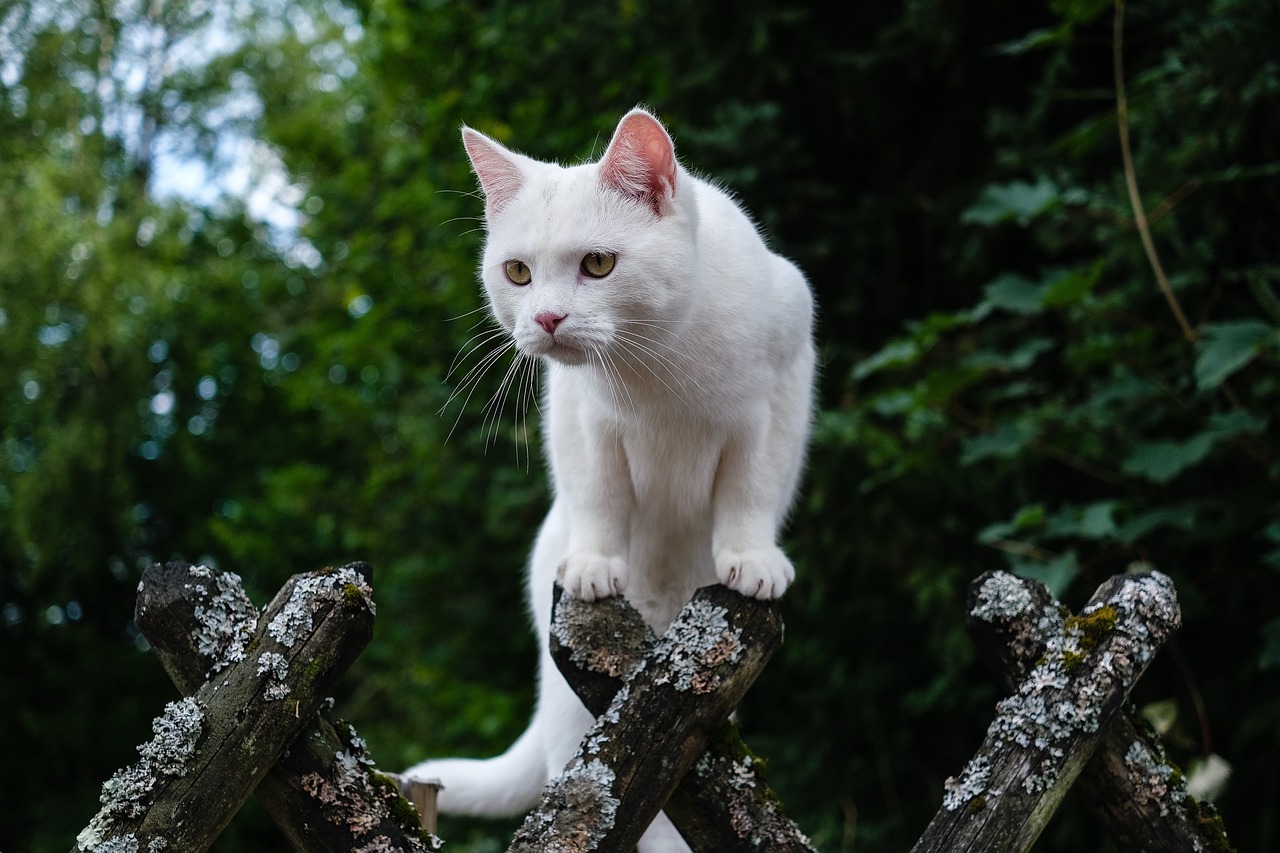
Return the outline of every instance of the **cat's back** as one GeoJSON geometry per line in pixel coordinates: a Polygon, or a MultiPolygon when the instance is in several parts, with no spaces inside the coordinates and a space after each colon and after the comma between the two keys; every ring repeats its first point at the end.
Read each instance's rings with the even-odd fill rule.
{"type": "Polygon", "coordinates": [[[814,306],[807,278],[793,262],[772,250],[755,222],[729,191],[714,183],[691,175],[689,181],[697,199],[699,230],[698,248],[700,273],[709,287],[710,302],[720,304],[723,322],[752,329],[755,333],[766,336],[769,342],[786,350],[795,351],[809,344],[814,306]]]}

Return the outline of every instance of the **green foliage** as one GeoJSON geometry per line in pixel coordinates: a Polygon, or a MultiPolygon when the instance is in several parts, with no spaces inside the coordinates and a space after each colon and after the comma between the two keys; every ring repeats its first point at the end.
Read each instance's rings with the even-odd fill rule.
{"type": "MultiPolygon", "coordinates": [[[[440,754],[494,754],[522,729],[532,704],[534,646],[522,605],[521,565],[546,505],[535,411],[494,400],[504,363],[469,384],[491,345],[474,272],[481,206],[457,136],[470,123],[534,156],[570,161],[596,155],[620,113],[644,102],[669,121],[684,161],[735,190],[778,248],[801,263],[817,290],[823,371],[809,473],[788,534],[800,577],[784,601],[788,642],[740,711],[744,732],[791,812],[824,851],[908,849],[982,734],[998,695],[963,632],[966,584],[995,563],[1040,578],[1076,608],[1103,578],[1137,563],[1171,573],[1182,596],[1186,627],[1140,688],[1176,716],[1169,738],[1183,758],[1216,749],[1237,767],[1221,809],[1240,849],[1274,848],[1278,683],[1280,311],[1280,168],[1272,142],[1280,136],[1280,17],[1258,0],[1138,3],[1127,11],[1124,63],[1135,170],[1157,253],[1196,335],[1190,343],[1176,324],[1135,231],[1118,149],[1110,3],[1082,0],[998,9],[982,4],[679,4],[633,0],[609,4],[301,0],[297,3],[104,5],[19,2],[0,8],[0,630],[0,728],[29,749],[14,750],[0,848],[62,850],[94,811],[99,784],[129,760],[171,690],[129,620],[138,573],[152,559],[210,560],[242,574],[260,603],[291,573],[360,558],[375,566],[378,630],[337,700],[386,770],[440,754]],[[272,185],[301,224],[280,228],[233,194],[199,201],[158,194],[156,156],[167,149],[230,180],[228,139],[254,152],[254,187],[272,185]]],[[[1098,831],[1071,803],[1040,844],[1046,850],[1102,847],[1098,831]]],[[[239,816],[215,850],[273,849],[282,843],[256,807],[239,816]]],[[[503,850],[510,825],[446,821],[450,850],[503,850]]]]}
{"type": "MultiPolygon", "coordinates": [[[[1083,595],[1105,576],[1134,564],[1159,568],[1175,576],[1184,601],[1183,673],[1165,681],[1158,672],[1143,688],[1176,696],[1189,734],[1198,726],[1205,735],[1183,747],[1233,751],[1241,779],[1276,778],[1252,756],[1275,755],[1275,732],[1255,730],[1258,668],[1275,665],[1275,631],[1268,615],[1277,554],[1273,537],[1280,474],[1274,413],[1280,405],[1280,327],[1272,304],[1277,281],[1275,232],[1263,233],[1280,209],[1274,154],[1261,140],[1277,131],[1277,88],[1245,81],[1260,45],[1242,25],[1248,4],[1216,4],[1213,19],[1169,4],[1130,10],[1127,26],[1145,36],[1126,56],[1136,176],[1149,205],[1156,247],[1184,311],[1197,319],[1194,344],[1181,336],[1136,236],[1118,162],[1113,92],[1092,89],[1089,42],[1069,13],[1061,26],[1007,46],[1010,54],[1049,50],[1036,95],[1042,109],[1025,115],[1000,115],[993,136],[999,169],[960,217],[973,270],[989,278],[972,306],[916,321],[850,371],[843,435],[897,436],[896,465],[874,481],[878,492],[910,492],[921,478],[951,484],[939,468],[960,466],[965,499],[982,505],[991,521],[977,528],[977,542],[1002,551],[1013,570],[1045,581],[1059,594],[1083,595]],[[1187,133],[1215,121],[1221,134],[1187,133]],[[1239,639],[1231,646],[1215,640],[1226,633],[1239,639]]],[[[1259,805],[1237,784],[1222,802],[1228,828],[1244,838],[1259,805]]]]}

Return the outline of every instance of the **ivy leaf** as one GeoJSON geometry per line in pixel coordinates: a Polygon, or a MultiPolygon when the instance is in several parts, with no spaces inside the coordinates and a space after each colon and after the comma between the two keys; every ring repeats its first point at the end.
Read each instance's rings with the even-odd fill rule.
{"type": "Polygon", "coordinates": [[[1118,529],[1113,516],[1119,502],[1112,500],[1103,500],[1080,506],[1066,506],[1047,519],[1045,534],[1049,536],[1078,537],[1095,540],[1102,540],[1114,535],[1118,529]]]}
{"type": "Polygon", "coordinates": [[[887,368],[905,366],[916,362],[923,353],[922,347],[917,341],[909,339],[900,339],[891,342],[875,353],[859,362],[853,367],[852,376],[855,381],[860,381],[868,376],[887,368]]]}
{"type": "Polygon", "coordinates": [[[1077,303],[1085,297],[1101,277],[1103,265],[1099,262],[1084,270],[1058,270],[1046,277],[1042,301],[1046,307],[1061,307],[1077,303]]]}
{"type": "Polygon", "coordinates": [[[1184,471],[1202,462],[1217,443],[1244,432],[1255,432],[1265,428],[1268,419],[1264,416],[1255,416],[1242,411],[1211,416],[1208,428],[1184,441],[1161,440],[1139,444],[1121,466],[1124,473],[1145,478],[1161,484],[1168,483],[1184,471]]]}
{"type": "Polygon", "coordinates": [[[1132,517],[1115,532],[1116,539],[1126,545],[1131,545],[1156,529],[1162,527],[1171,527],[1183,530],[1191,530],[1194,526],[1199,503],[1180,503],[1169,507],[1154,509],[1132,517]]]}
{"type": "Polygon", "coordinates": [[[1054,341],[1046,337],[1035,337],[1027,340],[1010,353],[991,350],[982,350],[965,359],[965,365],[985,370],[1022,371],[1030,367],[1038,356],[1054,347],[1054,341]]]}
{"type": "Polygon", "coordinates": [[[1213,439],[1205,434],[1201,434],[1186,442],[1168,441],[1149,442],[1139,445],[1121,466],[1124,473],[1144,478],[1161,484],[1168,483],[1185,470],[1199,464],[1213,447],[1213,439]]]}
{"type": "MultiPolygon", "coordinates": [[[[1262,536],[1275,545],[1280,546],[1280,521],[1272,521],[1263,532],[1262,536]]],[[[1263,562],[1275,569],[1280,570],[1280,547],[1276,547],[1263,556],[1263,562]]]]}
{"type": "Polygon", "coordinates": [[[1200,391],[1215,389],[1231,375],[1244,367],[1257,356],[1263,346],[1269,339],[1274,342],[1278,332],[1271,326],[1259,320],[1235,320],[1203,325],[1201,329],[1202,336],[1195,366],[1195,378],[1200,391]]]}
{"type": "Polygon", "coordinates": [[[1031,31],[1023,37],[999,44],[995,48],[995,53],[1011,56],[1019,56],[1036,50],[1055,46],[1066,40],[1070,34],[1070,28],[1065,26],[1054,29],[1042,28],[1031,31]]]}
{"type": "Polygon", "coordinates": [[[1050,181],[1043,179],[1034,184],[1023,181],[1016,181],[1005,184],[992,184],[985,187],[973,204],[961,214],[961,223],[992,226],[1013,220],[1024,227],[1037,217],[1057,205],[1062,200],[1058,188],[1050,181]]]}
{"type": "Polygon", "coordinates": [[[1064,21],[1081,25],[1090,23],[1113,8],[1113,4],[1108,0],[1051,0],[1049,5],[1052,11],[1063,17],[1064,21]]]}
{"type": "Polygon", "coordinates": [[[1020,453],[1035,436],[1036,430],[1034,425],[1025,421],[1018,421],[1001,425],[991,432],[969,437],[965,440],[959,463],[965,467],[989,458],[1010,458],[1020,453]]]}
{"type": "Polygon", "coordinates": [[[1022,507],[1010,521],[998,522],[989,525],[977,534],[977,541],[983,544],[991,544],[1002,539],[1007,539],[1015,535],[1044,524],[1046,516],[1046,511],[1043,504],[1036,503],[1022,507]]]}
{"type": "Polygon", "coordinates": [[[1042,286],[1022,276],[1014,274],[1005,274],[988,283],[984,289],[984,298],[979,309],[998,309],[1025,316],[1039,314],[1043,309],[1043,290],[1042,286]]]}

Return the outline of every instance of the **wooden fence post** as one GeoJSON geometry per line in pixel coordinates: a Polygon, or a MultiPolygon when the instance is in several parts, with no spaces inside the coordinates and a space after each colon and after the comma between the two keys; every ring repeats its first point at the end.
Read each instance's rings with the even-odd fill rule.
{"type": "MultiPolygon", "coordinates": [[[[1171,853],[1232,850],[1220,817],[1211,804],[1198,802],[1188,794],[1182,773],[1170,762],[1159,739],[1128,704],[1112,721],[1075,787],[1121,853],[1171,853]]],[[[1068,609],[1053,599],[1043,584],[1000,571],[987,572],[971,583],[966,627],[990,667],[1006,688],[1014,691],[1044,652],[1052,636],[1060,633],[1071,616],[1068,609]]]]}
{"type": "Polygon", "coordinates": [[[173,563],[151,567],[141,583],[135,619],[175,683],[189,697],[171,705],[156,723],[156,739],[140,748],[142,760],[104,784],[103,808],[77,840],[77,851],[206,850],[259,781],[258,793],[295,848],[308,851],[402,850],[411,853],[438,849],[436,840],[422,832],[391,780],[373,773],[362,742],[351,728],[318,711],[338,676],[348,667],[371,637],[373,610],[367,567],[361,564],[293,577],[260,616],[241,588],[238,577],[199,566],[173,563]],[[287,745],[288,757],[276,765],[287,745]]]}
{"type": "MultiPolygon", "coordinates": [[[[443,849],[399,792],[398,778],[377,772],[354,729],[331,718],[323,697],[372,635],[371,572],[361,563],[293,577],[260,615],[233,575],[179,562],[149,569],[140,587],[136,620],[185,698],[167,705],[137,763],[116,773],[103,787],[102,809],[79,835],[72,853],[147,853],[206,850],[254,788],[296,849],[326,853],[421,853],[443,849]]],[[[1092,807],[1123,853],[1232,850],[1215,810],[1192,800],[1156,738],[1125,707],[1126,695],[1181,619],[1172,582],[1159,572],[1118,575],[1101,586],[1081,614],[1073,616],[1039,585],[994,571],[971,585],[967,628],[1012,695],[1001,702],[981,748],[959,776],[948,780],[943,804],[912,853],[966,849],[1026,851],[1081,772],[1092,807]]],[[[716,586],[700,589],[660,640],[622,598],[586,603],[556,592],[551,634],[553,658],[597,720],[574,757],[514,837],[511,853],[631,849],[662,807],[697,853],[758,850],[812,853],[812,844],[784,814],[764,781],[762,764],[747,750],[727,718],[782,641],[778,607],[716,586]]]]}
{"type": "Polygon", "coordinates": [[[728,716],[781,642],[781,625],[776,603],[747,598],[721,586],[700,589],[662,638],[644,658],[584,739],[582,747],[563,773],[549,784],[541,806],[528,816],[509,849],[512,853],[545,853],[549,851],[630,850],[682,778],[704,752],[713,730],[728,716]]]}
{"type": "MultiPolygon", "coordinates": [[[[695,853],[732,853],[767,850],[777,853],[814,853],[810,841],[783,812],[778,798],[768,786],[764,776],[764,764],[743,743],[736,726],[725,718],[716,726],[706,750],[680,782],[663,807],[695,853]]],[[[641,617],[621,596],[589,602],[567,596],[557,586],[551,628],[551,653],[558,667],[590,711],[597,716],[605,713],[626,679],[658,641],[641,617]]]]}
{"type": "Polygon", "coordinates": [[[959,776],[948,781],[944,804],[913,849],[913,853],[971,850],[1025,851],[1030,848],[1087,761],[1112,718],[1116,716],[1129,691],[1165,641],[1181,622],[1173,583],[1163,573],[1146,574],[1117,575],[1102,585],[1079,616],[1063,620],[1061,629],[1050,636],[1042,656],[1020,684],[1017,692],[1001,701],[981,747],[959,776]]]}

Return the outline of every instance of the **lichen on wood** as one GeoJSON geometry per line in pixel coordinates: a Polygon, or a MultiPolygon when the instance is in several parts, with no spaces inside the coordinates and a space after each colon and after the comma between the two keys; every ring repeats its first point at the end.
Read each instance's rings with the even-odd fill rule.
{"type": "MultiPolygon", "coordinates": [[[[1000,701],[981,747],[959,775],[947,780],[942,806],[914,849],[919,852],[958,849],[1025,850],[1031,845],[1097,745],[1108,722],[1116,716],[1134,683],[1181,620],[1173,583],[1161,573],[1119,575],[1102,585],[1078,617],[1058,619],[1057,605],[1042,588],[1017,589],[1017,580],[1005,575],[984,576],[971,596],[970,624],[990,633],[992,625],[1019,626],[1011,632],[1026,652],[1038,644],[1040,652],[1012,695],[1000,701]],[[1053,632],[1033,633],[1050,624],[1061,626],[1053,632]]],[[[1008,649],[993,656],[998,667],[1009,658],[1008,649]]],[[[1017,657],[1011,667],[1019,670],[1029,665],[1025,657],[1017,657]]]]}
{"type": "Polygon", "coordinates": [[[130,832],[118,832],[117,827],[124,822],[143,816],[152,807],[165,781],[185,773],[206,730],[205,713],[199,702],[190,697],[166,705],[163,713],[153,721],[153,738],[138,747],[139,761],[116,772],[103,786],[100,798],[102,808],[76,838],[77,846],[88,853],[109,853],[113,850],[127,849],[130,844],[137,850],[137,839],[130,832]]]}
{"type": "MultiPolygon", "coordinates": [[[[149,808],[128,819],[142,824],[136,829],[115,820],[106,835],[92,822],[96,853],[137,845],[148,853],[164,849],[201,850],[209,844],[262,774],[258,793],[294,847],[307,851],[425,851],[438,849],[438,841],[393,811],[393,804],[411,810],[393,785],[377,784],[363,742],[346,726],[342,736],[328,715],[330,687],[372,635],[373,604],[368,566],[355,564],[292,578],[260,618],[233,574],[178,562],[149,568],[140,586],[135,619],[176,684],[207,712],[206,732],[190,762],[201,779],[182,790],[163,791],[186,818],[167,835],[157,831],[149,808]],[[342,808],[326,812],[303,791],[303,778],[320,779],[343,795],[342,808]],[[346,825],[339,830],[327,825],[326,817],[345,815],[346,825]],[[206,682],[205,674],[216,671],[215,680],[206,682]],[[214,636],[219,629],[231,638],[214,636]]],[[[157,746],[143,758],[181,755],[181,750],[157,746]]],[[[167,735],[181,733],[177,722],[162,727],[167,735]]]]}
{"type": "MultiPolygon", "coordinates": [[[[599,719],[585,738],[577,762],[604,760],[620,751],[617,739],[627,737],[625,725],[635,725],[636,703],[656,702],[657,708],[640,717],[651,731],[660,732],[683,716],[680,708],[723,687],[722,678],[740,668],[762,666],[758,645],[771,646],[780,640],[781,624],[774,605],[746,600],[722,587],[700,590],[663,638],[655,641],[639,616],[621,597],[587,602],[556,593],[551,634],[552,656],[584,703],[599,719]],[[755,619],[743,618],[754,610],[755,619]]],[[[726,714],[713,723],[710,741],[666,802],[667,813],[694,851],[812,851],[809,841],[783,813],[780,802],[764,781],[763,764],[743,744],[726,714]]],[[[545,808],[541,817],[527,822],[514,849],[538,849],[527,841],[535,830],[550,831],[545,808]]],[[[623,813],[618,822],[630,821],[631,792],[622,793],[623,813]]],[[[658,750],[644,737],[635,749],[658,750]]],[[[663,766],[663,778],[674,776],[672,768],[663,766]]],[[[582,836],[563,833],[582,842],[582,836]]]]}
{"type": "MultiPolygon", "coordinates": [[[[971,585],[967,626],[987,662],[1006,688],[1021,690],[1029,672],[1054,658],[1068,674],[1091,663],[1089,654],[1121,625],[1132,640],[1126,652],[1106,660],[1107,669],[1143,668],[1178,619],[1172,584],[1163,574],[1128,574],[1112,579],[1079,615],[1071,615],[1040,583],[997,571],[984,574],[971,585]],[[1117,594],[1103,601],[1108,588],[1117,594]]],[[[1231,849],[1214,810],[1204,809],[1215,817],[1207,826],[1198,825],[1199,804],[1185,795],[1185,781],[1168,760],[1160,741],[1131,708],[1125,706],[1105,724],[1095,751],[1082,770],[1077,788],[1120,852],[1135,853],[1231,849]]],[[[943,801],[951,806],[988,800],[967,767],[952,783],[943,801]]],[[[1089,682],[1082,682],[1081,690],[1089,692],[1089,682]]],[[[975,756],[976,770],[984,766],[975,756]]]]}

